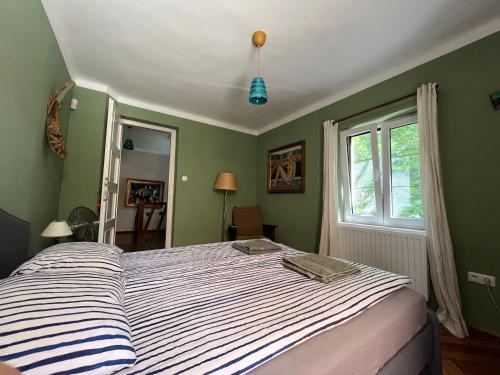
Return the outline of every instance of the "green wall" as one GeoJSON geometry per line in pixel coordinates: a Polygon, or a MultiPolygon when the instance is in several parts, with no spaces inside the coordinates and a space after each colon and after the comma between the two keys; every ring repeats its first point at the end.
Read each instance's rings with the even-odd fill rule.
{"type": "MultiPolygon", "coordinates": [[[[470,324],[500,334],[500,319],[489,301],[485,287],[467,282],[467,271],[471,270],[500,277],[500,200],[497,195],[500,190],[500,111],[494,111],[489,99],[489,94],[500,90],[500,32],[420,66],[266,133],[258,136],[257,191],[257,201],[264,210],[266,222],[278,224],[278,240],[305,251],[314,252],[318,249],[321,218],[322,186],[322,124],[325,120],[341,118],[345,116],[414,91],[420,84],[434,81],[439,83],[438,96],[440,149],[447,211],[454,247],[465,317],[470,324]],[[302,194],[267,194],[266,189],[266,153],[268,149],[302,139],[306,140],[306,192],[302,194]]],[[[496,300],[500,300],[500,288],[493,288],[496,300]]],[[[375,117],[384,114],[380,112],[369,114],[375,117]]],[[[367,116],[356,120],[367,120],[367,116]]],[[[406,105],[415,104],[409,100],[406,105]]]]}
{"type": "MultiPolygon", "coordinates": [[[[117,107],[121,115],[176,128],[178,132],[177,142],[177,161],[175,177],[174,232],[174,245],[216,242],[220,239],[220,221],[222,217],[222,204],[223,194],[219,191],[214,191],[213,186],[218,171],[230,171],[237,175],[239,186],[237,193],[230,193],[228,197],[228,215],[233,205],[247,206],[256,204],[255,190],[257,137],[131,106],[121,104],[117,107]],[[187,182],[180,181],[183,175],[189,176],[187,182]]],[[[60,217],[66,217],[73,208],[81,205],[95,209],[101,177],[107,96],[103,93],[77,87],[74,95],[79,101],[79,108],[71,113],[68,141],[68,155],[64,168],[60,202],[60,217]]]]}
{"type": "MultiPolygon", "coordinates": [[[[45,137],[46,108],[49,95],[70,79],[66,66],[47,18],[40,1],[1,0],[0,5],[0,86],[0,149],[2,153],[0,160],[0,207],[14,215],[31,222],[31,252],[41,248],[50,242],[40,237],[40,233],[50,221],[57,218],[59,191],[63,162],[50,150],[45,137]]],[[[66,134],[69,113],[68,100],[62,106],[61,120],[64,134],[66,134]]]]}
{"type": "Polygon", "coordinates": [[[100,189],[102,174],[101,170],[105,135],[105,126],[107,110],[107,94],[77,87],[73,91],[73,97],[78,99],[78,109],[70,112],[70,127],[67,139],[67,156],[64,163],[59,201],[59,217],[66,219],[73,208],[80,206],[88,207],[96,211],[100,197],[100,189]]]}

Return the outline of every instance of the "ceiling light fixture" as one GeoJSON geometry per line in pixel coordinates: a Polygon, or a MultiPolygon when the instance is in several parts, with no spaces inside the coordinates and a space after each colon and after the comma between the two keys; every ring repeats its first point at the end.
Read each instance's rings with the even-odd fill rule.
{"type": "Polygon", "coordinates": [[[264,45],[266,40],[266,36],[265,32],[261,31],[255,31],[252,36],[252,40],[254,44],[258,49],[258,57],[257,72],[257,76],[252,79],[249,97],[249,102],[255,105],[260,105],[265,104],[268,100],[266,88],[264,80],[260,75],[260,48],[264,45]]]}

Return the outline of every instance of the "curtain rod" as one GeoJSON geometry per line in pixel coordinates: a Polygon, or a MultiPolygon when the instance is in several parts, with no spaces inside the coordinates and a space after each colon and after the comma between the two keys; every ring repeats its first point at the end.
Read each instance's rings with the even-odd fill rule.
{"type": "MultiPolygon", "coordinates": [[[[366,109],[356,113],[350,115],[338,120],[333,121],[339,123],[355,117],[366,113],[392,104],[417,95],[417,91],[405,95],[397,98],[383,103],[366,109]]],[[[436,90],[439,86],[438,83],[437,85],[436,83],[436,90]]]]}

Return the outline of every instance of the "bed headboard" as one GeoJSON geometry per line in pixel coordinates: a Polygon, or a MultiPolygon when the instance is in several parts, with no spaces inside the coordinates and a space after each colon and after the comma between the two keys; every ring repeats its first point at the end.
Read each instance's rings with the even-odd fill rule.
{"type": "Polygon", "coordinates": [[[30,223],[21,219],[15,217],[0,209],[0,278],[7,277],[14,269],[27,260],[28,256],[30,223]]]}

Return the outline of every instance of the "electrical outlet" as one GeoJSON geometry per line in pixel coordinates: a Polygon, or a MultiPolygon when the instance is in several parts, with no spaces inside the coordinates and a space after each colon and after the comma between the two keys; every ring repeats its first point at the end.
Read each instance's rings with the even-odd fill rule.
{"type": "Polygon", "coordinates": [[[495,280],[496,278],[494,276],[486,275],[469,271],[468,274],[468,281],[484,285],[489,285],[491,287],[495,287],[495,280]],[[489,280],[489,283],[487,284],[487,280],[489,280]]]}
{"type": "Polygon", "coordinates": [[[188,176],[182,176],[182,181],[184,182],[188,181],[188,176]]]}

